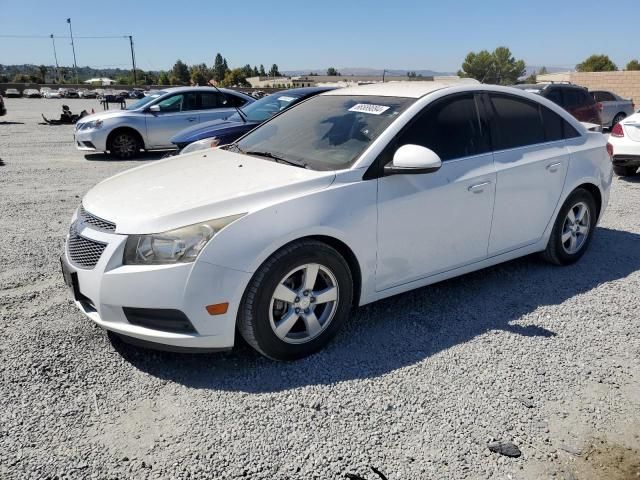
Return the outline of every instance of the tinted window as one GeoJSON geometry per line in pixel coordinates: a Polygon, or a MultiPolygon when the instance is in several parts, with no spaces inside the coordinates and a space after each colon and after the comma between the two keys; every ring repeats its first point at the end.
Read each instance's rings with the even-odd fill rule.
{"type": "Polygon", "coordinates": [[[198,108],[197,97],[196,93],[186,93],[183,95],[182,110],[183,111],[197,110],[198,108]]]}
{"type": "Polygon", "coordinates": [[[163,99],[159,102],[157,104],[162,112],[178,112],[181,110],[183,98],[183,94],[176,94],[163,99]]]}
{"type": "Polygon", "coordinates": [[[243,106],[246,102],[246,99],[243,98],[235,95],[229,94],[226,95],[226,96],[228,100],[228,104],[225,103],[225,107],[239,107],[243,106]]]}
{"type": "Polygon", "coordinates": [[[426,107],[425,111],[419,115],[399,137],[395,146],[399,147],[406,144],[415,144],[429,148],[439,155],[443,161],[474,155],[489,151],[486,126],[481,125],[473,94],[468,94],[442,100],[426,107]]]}
{"type": "Polygon", "coordinates": [[[563,106],[562,95],[560,90],[556,88],[552,89],[550,89],[544,96],[544,97],[553,102],[561,106],[563,106]]]}
{"type": "Polygon", "coordinates": [[[563,124],[567,122],[554,112],[544,106],[540,105],[544,128],[545,139],[547,142],[561,140],[564,138],[564,129],[563,124]]]}
{"type": "Polygon", "coordinates": [[[593,97],[596,102],[609,101],[616,101],[616,99],[611,93],[602,91],[598,91],[600,92],[592,92],[593,97]]]}
{"type": "Polygon", "coordinates": [[[214,93],[200,93],[201,103],[201,109],[210,109],[221,108],[224,103],[224,99],[221,94],[216,92],[214,93]]]}
{"type": "Polygon", "coordinates": [[[492,94],[491,97],[494,109],[496,124],[496,130],[495,134],[496,140],[495,150],[500,150],[525,146],[545,142],[545,133],[538,108],[538,104],[530,101],[509,96],[492,94]]]}

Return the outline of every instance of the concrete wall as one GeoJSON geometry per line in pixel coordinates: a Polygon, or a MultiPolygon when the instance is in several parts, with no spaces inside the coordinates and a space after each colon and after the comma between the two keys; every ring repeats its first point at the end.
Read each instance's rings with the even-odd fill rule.
{"type": "Polygon", "coordinates": [[[606,90],[611,91],[624,98],[633,98],[636,104],[640,104],[640,71],[616,71],[612,72],[567,72],[555,74],[541,75],[537,77],[538,82],[549,81],[570,81],[571,83],[585,87],[591,90],[606,90]]]}

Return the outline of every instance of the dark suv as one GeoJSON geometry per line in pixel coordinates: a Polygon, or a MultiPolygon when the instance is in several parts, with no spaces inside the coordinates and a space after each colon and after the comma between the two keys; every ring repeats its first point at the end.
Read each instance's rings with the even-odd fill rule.
{"type": "Polygon", "coordinates": [[[602,125],[600,110],[602,106],[597,104],[586,88],[571,84],[551,84],[526,84],[514,85],[514,87],[534,93],[538,94],[548,99],[561,106],[581,122],[587,122],[602,125]]]}
{"type": "Polygon", "coordinates": [[[0,116],[2,116],[6,114],[7,112],[6,108],[4,104],[4,101],[2,97],[2,95],[0,92],[0,116]]]}

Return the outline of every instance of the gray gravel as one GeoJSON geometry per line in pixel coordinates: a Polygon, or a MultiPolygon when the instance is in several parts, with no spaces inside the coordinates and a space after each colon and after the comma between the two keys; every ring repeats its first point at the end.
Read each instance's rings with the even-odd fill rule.
{"type": "MultiPolygon", "coordinates": [[[[141,163],[112,161],[101,155],[85,156],[73,148],[71,127],[38,125],[40,111],[56,117],[63,101],[7,99],[8,114],[0,122],[0,214],[0,477],[4,479],[45,478],[169,478],[335,479],[350,473],[374,480],[373,465],[390,479],[485,478],[605,478],[590,461],[588,452],[599,451],[598,463],[612,462],[606,478],[623,478],[618,455],[632,459],[638,454],[640,425],[640,180],[615,179],[609,209],[585,257],[575,266],[559,268],[529,257],[386,300],[355,311],[347,327],[325,351],[305,360],[289,364],[269,362],[242,344],[229,354],[183,355],[152,352],[123,345],[93,325],[74,308],[60,276],[58,260],[70,216],[85,192],[101,179],[141,163]],[[493,441],[513,442],[523,454],[511,459],[487,449],[493,441]]],[[[96,100],[67,100],[73,112],[99,106],[96,100]]],[[[140,161],[153,161],[159,155],[147,153],[140,161]]]]}

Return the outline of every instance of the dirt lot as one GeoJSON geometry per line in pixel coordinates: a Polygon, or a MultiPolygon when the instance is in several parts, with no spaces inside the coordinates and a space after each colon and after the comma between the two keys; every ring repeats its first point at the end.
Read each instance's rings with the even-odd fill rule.
{"type": "MultiPolygon", "coordinates": [[[[72,141],[73,127],[40,125],[40,113],[56,118],[63,100],[7,99],[8,115],[0,119],[0,478],[192,478],[335,479],[351,473],[376,480],[372,465],[391,479],[483,478],[518,479],[638,479],[640,462],[640,179],[615,179],[609,208],[584,259],[569,268],[552,267],[532,256],[393,298],[356,310],[346,328],[326,350],[301,362],[286,364],[270,362],[242,345],[229,354],[187,355],[156,353],[123,345],[93,325],[74,308],[60,276],[58,262],[71,214],[87,190],[104,178],[160,155],[146,154],[138,161],[121,162],[76,151],[72,141]],[[493,440],[512,441],[523,453],[516,459],[488,451],[487,444],[493,440]]],[[[66,100],[74,112],[99,106],[96,100],[66,100]]]]}

